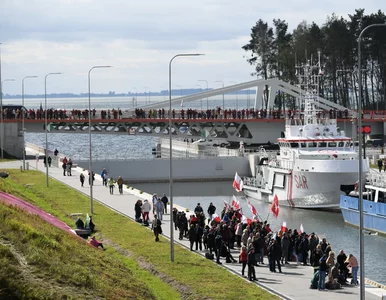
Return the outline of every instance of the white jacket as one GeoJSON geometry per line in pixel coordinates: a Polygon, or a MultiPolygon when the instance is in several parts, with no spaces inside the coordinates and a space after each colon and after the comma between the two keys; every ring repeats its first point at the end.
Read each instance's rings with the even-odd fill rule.
{"type": "Polygon", "coordinates": [[[145,212],[150,212],[151,208],[151,204],[147,201],[144,201],[143,205],[142,206],[142,211],[145,212]]]}

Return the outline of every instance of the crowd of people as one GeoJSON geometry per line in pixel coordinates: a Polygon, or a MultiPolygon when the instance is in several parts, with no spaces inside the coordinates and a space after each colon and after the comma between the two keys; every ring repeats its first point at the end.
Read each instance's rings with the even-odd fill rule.
{"type": "MultiPolygon", "coordinates": [[[[288,264],[300,264],[314,267],[314,274],[311,280],[310,288],[322,291],[328,289],[337,289],[344,285],[349,284],[348,280],[351,276],[351,284],[357,285],[358,262],[353,254],[346,255],[342,249],[336,257],[331,245],[327,242],[326,238],[320,238],[313,232],[309,234],[293,229],[281,229],[275,232],[271,228],[267,221],[263,221],[256,217],[246,223],[240,211],[229,206],[224,208],[221,212],[221,216],[217,216],[215,206],[211,202],[206,211],[209,218],[207,218],[203,208],[199,202],[189,217],[186,213],[173,208],[172,215],[175,230],[179,232],[179,240],[188,239],[191,251],[204,251],[207,258],[215,259],[218,264],[222,264],[221,259],[225,259],[225,263],[240,263],[242,267],[242,275],[253,281],[257,280],[255,267],[265,265],[265,256],[268,260],[269,271],[282,273],[282,266],[288,264]]],[[[154,219],[151,224],[157,241],[159,240],[158,236],[162,231],[162,215],[166,206],[154,193],[153,200],[154,219]],[[162,203],[158,209],[156,205],[162,203]]],[[[148,224],[151,204],[147,201],[138,200],[135,206],[136,220],[140,221],[141,216],[148,224]]]]}
{"type": "MultiPolygon", "coordinates": [[[[191,108],[172,109],[171,116],[174,119],[276,119],[293,118],[300,115],[298,110],[285,110],[244,108],[240,109],[224,109],[218,106],[216,108],[203,110],[191,108]]],[[[104,109],[97,111],[95,108],[91,110],[91,118],[95,119],[112,120],[131,118],[134,117],[140,119],[162,119],[169,118],[169,111],[163,108],[157,109],[150,109],[146,110],[141,108],[135,108],[133,116],[129,115],[124,115],[120,108],[104,109]]],[[[52,120],[65,120],[69,119],[78,120],[88,120],[89,116],[89,109],[74,109],[70,110],[64,109],[52,109],[47,109],[47,119],[52,120]]],[[[320,118],[330,118],[347,119],[352,117],[348,110],[335,110],[331,109],[318,112],[320,118]]],[[[24,119],[44,120],[46,116],[46,111],[42,108],[38,109],[28,109],[24,111],[24,119]]],[[[19,108],[3,108],[3,119],[17,119],[21,120],[23,116],[23,111],[19,108]]],[[[367,117],[372,119],[380,116],[384,117],[384,112],[377,114],[373,111],[364,111],[361,118],[367,117]]]]}

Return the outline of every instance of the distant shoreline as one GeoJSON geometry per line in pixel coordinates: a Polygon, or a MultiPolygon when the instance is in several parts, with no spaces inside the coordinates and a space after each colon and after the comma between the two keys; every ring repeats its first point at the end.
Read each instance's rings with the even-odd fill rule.
{"type": "MultiPolygon", "coordinates": [[[[113,92],[106,94],[97,94],[91,93],[91,97],[126,97],[130,98],[135,97],[152,97],[169,95],[169,91],[159,91],[161,92],[139,93],[121,93],[117,94],[113,92]]],[[[84,98],[89,96],[88,93],[75,94],[69,93],[60,93],[58,94],[47,94],[47,97],[52,98],[84,98]]],[[[202,92],[207,91],[203,89],[185,89],[181,91],[179,90],[172,90],[172,96],[176,97],[177,96],[185,96],[202,92]]],[[[17,95],[3,94],[3,100],[8,99],[21,99],[23,95],[17,95]]],[[[24,95],[24,99],[38,99],[46,97],[44,94],[39,94],[37,95],[24,95]]],[[[229,94],[243,94],[247,95],[249,93],[247,89],[243,91],[234,92],[226,93],[229,94]]]]}

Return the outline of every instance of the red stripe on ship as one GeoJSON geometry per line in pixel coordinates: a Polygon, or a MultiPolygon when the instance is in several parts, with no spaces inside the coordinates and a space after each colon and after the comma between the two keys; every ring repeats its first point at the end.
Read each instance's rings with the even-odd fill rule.
{"type": "Polygon", "coordinates": [[[289,177],[289,186],[287,190],[287,200],[289,204],[290,207],[295,207],[295,205],[292,199],[292,186],[293,182],[292,171],[289,177]]]}

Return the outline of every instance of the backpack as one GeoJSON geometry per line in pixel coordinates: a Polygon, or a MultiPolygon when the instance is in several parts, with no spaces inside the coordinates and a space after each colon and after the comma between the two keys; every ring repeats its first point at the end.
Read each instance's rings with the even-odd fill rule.
{"type": "Polygon", "coordinates": [[[214,259],[214,254],[212,253],[205,253],[205,258],[212,260],[214,259]]]}

